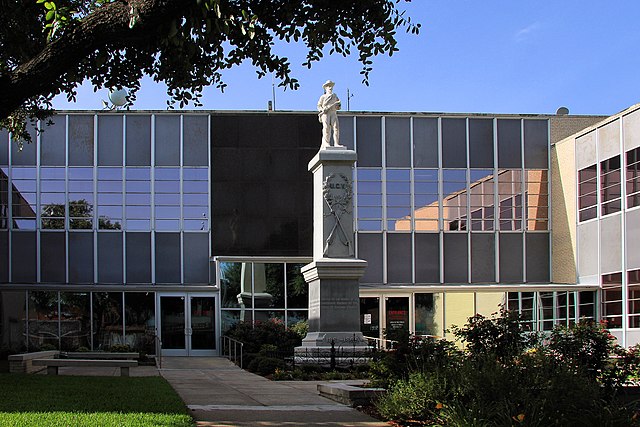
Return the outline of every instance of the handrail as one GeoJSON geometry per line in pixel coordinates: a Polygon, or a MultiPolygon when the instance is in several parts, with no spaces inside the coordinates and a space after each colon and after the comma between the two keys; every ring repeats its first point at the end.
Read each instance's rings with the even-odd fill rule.
{"type": "Polygon", "coordinates": [[[240,341],[230,337],[224,335],[221,337],[222,343],[222,356],[227,358],[231,361],[236,364],[241,368],[243,368],[243,349],[244,343],[240,341]],[[239,350],[239,360],[238,357],[238,348],[239,350]]]}
{"type": "Polygon", "coordinates": [[[373,341],[375,344],[375,348],[378,349],[387,350],[393,348],[393,344],[397,344],[398,341],[382,338],[371,337],[367,336],[363,336],[365,339],[373,341]]]}
{"type": "Polygon", "coordinates": [[[158,361],[158,369],[162,369],[162,341],[160,337],[154,333],[153,337],[156,350],[156,358],[158,361]]]}

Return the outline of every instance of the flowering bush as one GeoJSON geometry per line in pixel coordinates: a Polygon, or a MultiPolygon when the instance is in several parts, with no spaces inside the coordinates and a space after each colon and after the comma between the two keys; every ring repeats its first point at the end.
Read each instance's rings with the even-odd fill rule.
{"type": "MultiPolygon", "coordinates": [[[[615,398],[615,393],[630,373],[637,370],[637,349],[626,350],[617,345],[604,326],[586,321],[568,328],[559,327],[547,335],[527,333],[516,315],[504,311],[491,318],[474,315],[464,327],[453,330],[465,349],[456,348],[453,343],[443,340],[409,347],[403,357],[405,361],[404,370],[387,363],[387,370],[400,378],[390,383],[389,392],[377,404],[378,411],[386,418],[406,422],[410,420],[444,426],[637,426],[633,412],[621,405],[615,398]]],[[[399,364],[402,358],[396,355],[387,358],[399,364]]]]}

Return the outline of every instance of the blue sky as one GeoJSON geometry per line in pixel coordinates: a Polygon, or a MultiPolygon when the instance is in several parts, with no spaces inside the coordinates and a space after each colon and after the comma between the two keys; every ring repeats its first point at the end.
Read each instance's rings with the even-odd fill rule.
{"type": "MultiPolygon", "coordinates": [[[[554,113],[559,106],[567,106],[572,114],[612,114],[640,101],[640,26],[640,1],[626,0],[604,2],[592,0],[486,1],[413,0],[412,3],[401,5],[414,20],[422,24],[421,35],[399,34],[399,52],[393,55],[375,58],[368,88],[361,83],[360,64],[353,58],[326,56],[310,70],[301,67],[305,52],[301,46],[282,44],[277,52],[291,59],[294,75],[302,83],[298,92],[276,88],[276,109],[281,110],[314,110],[324,81],[331,79],[336,82],[335,92],[340,96],[346,109],[347,88],[353,95],[349,103],[352,111],[402,111],[512,113],[554,113]]],[[[223,94],[212,86],[204,91],[204,110],[264,110],[272,96],[272,81],[269,77],[258,80],[254,69],[248,64],[226,72],[224,79],[228,86],[223,94]]],[[[145,78],[133,109],[165,109],[167,97],[164,86],[145,78]]],[[[59,95],[53,105],[60,109],[100,109],[102,99],[107,99],[107,89],[101,89],[96,94],[88,83],[80,88],[77,103],[71,104],[59,95]]]]}

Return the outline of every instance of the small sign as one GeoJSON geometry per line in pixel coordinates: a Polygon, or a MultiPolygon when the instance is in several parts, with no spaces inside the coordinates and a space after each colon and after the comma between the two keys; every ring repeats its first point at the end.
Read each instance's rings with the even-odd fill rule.
{"type": "Polygon", "coordinates": [[[372,324],[372,315],[370,314],[364,314],[364,323],[365,325],[369,325],[372,324]]]}

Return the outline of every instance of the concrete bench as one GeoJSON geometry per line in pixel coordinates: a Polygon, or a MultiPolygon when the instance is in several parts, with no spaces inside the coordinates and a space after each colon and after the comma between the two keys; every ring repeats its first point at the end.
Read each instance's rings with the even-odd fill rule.
{"type": "Polygon", "coordinates": [[[108,352],[65,352],[60,355],[68,359],[91,359],[95,360],[100,359],[118,360],[139,359],[139,353],[135,352],[118,353],[108,352]]]}
{"type": "Polygon", "coordinates": [[[138,366],[138,362],[134,360],[107,360],[85,359],[35,359],[32,363],[38,366],[47,366],[47,375],[58,375],[58,367],[120,367],[121,376],[129,376],[129,368],[132,367],[138,366]]]}
{"type": "Polygon", "coordinates": [[[39,351],[41,352],[36,352],[17,354],[8,356],[9,366],[9,371],[12,373],[34,373],[44,368],[38,368],[33,366],[33,360],[44,358],[54,358],[59,355],[59,351],[39,351]]]}

